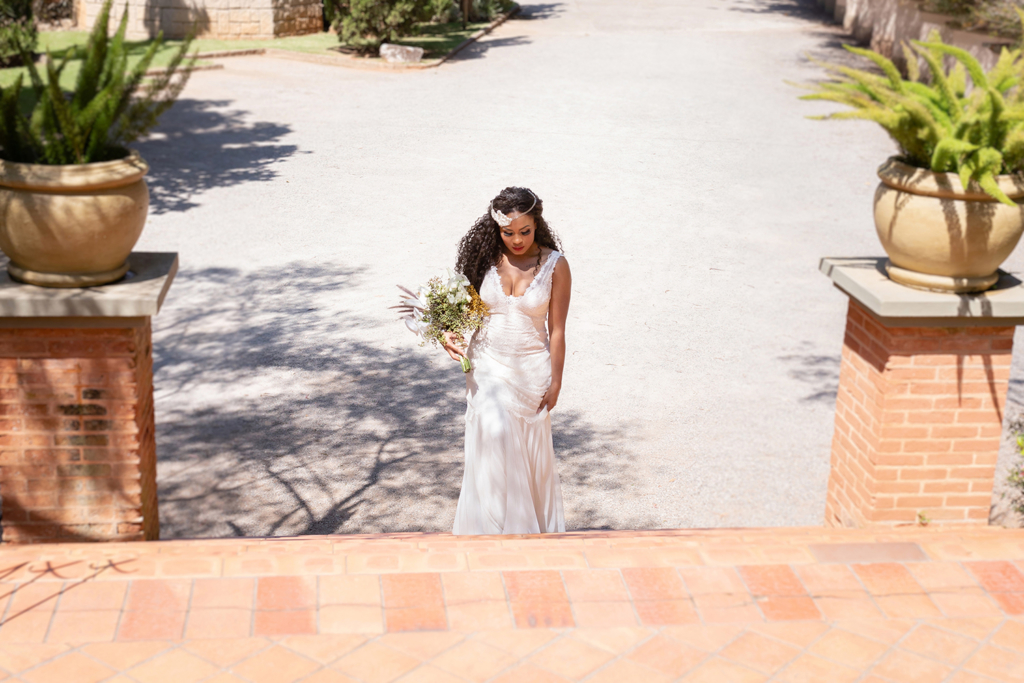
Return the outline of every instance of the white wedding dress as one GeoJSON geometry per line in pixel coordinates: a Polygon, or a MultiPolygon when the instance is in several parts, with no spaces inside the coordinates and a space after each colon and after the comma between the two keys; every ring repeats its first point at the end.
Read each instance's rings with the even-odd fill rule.
{"type": "Polygon", "coordinates": [[[467,375],[467,400],[464,477],[454,523],[453,534],[529,534],[565,531],[561,491],[555,463],[549,412],[536,412],[552,379],[547,324],[553,270],[561,254],[555,250],[549,254],[522,297],[505,295],[497,270],[493,266],[484,277],[479,293],[491,312],[483,327],[474,334],[467,352],[473,368],[467,375]]]}

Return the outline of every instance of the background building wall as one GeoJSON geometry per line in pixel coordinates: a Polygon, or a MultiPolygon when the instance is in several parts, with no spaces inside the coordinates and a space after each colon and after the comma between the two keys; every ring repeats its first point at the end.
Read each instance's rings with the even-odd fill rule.
{"type": "MultiPolygon", "coordinates": [[[[198,37],[235,39],[270,38],[319,32],[322,28],[322,6],[320,0],[128,0],[128,38],[133,39],[145,39],[155,37],[161,30],[165,38],[183,38],[195,24],[198,37]]],[[[76,25],[83,29],[91,28],[103,5],[103,0],[79,0],[76,4],[76,25]]],[[[120,22],[125,5],[116,1],[112,13],[112,29],[120,22]]]]}

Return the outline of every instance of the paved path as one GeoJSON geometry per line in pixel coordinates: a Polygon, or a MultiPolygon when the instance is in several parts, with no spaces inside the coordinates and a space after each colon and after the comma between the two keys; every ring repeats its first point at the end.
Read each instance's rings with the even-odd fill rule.
{"type": "Polygon", "coordinates": [[[574,274],[565,387],[553,420],[568,523],[572,529],[812,525],[822,520],[845,299],[815,270],[820,256],[880,254],[870,215],[876,167],[893,149],[874,124],[810,122],[827,105],[797,101],[798,91],[784,83],[821,76],[803,55],[838,58],[839,31],[822,20],[812,0],[577,1],[534,5],[440,69],[409,73],[377,73],[256,57],[224,60],[225,70],[197,73],[154,139],[139,146],[152,165],[153,212],[139,249],[180,251],[182,270],[154,327],[163,537],[450,530],[462,472],[463,380],[455,365],[435,350],[420,349],[388,309],[400,284],[415,285],[454,261],[456,241],[503,185],[528,184],[546,200],[546,215],[562,237],[574,274]]]}
{"type": "Polygon", "coordinates": [[[1024,680],[1024,531],[996,529],[941,530],[913,528],[884,533],[807,529],[650,532],[586,532],[559,536],[454,538],[449,533],[158,542],[0,548],[0,676],[27,683],[190,683],[200,681],[225,683],[552,682],[688,682],[971,683],[1024,680]]]}

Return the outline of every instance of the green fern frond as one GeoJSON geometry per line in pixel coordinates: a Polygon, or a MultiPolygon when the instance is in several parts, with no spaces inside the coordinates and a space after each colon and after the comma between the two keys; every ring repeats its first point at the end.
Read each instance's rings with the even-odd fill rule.
{"type": "Polygon", "coordinates": [[[1000,189],[992,171],[987,170],[980,173],[975,179],[983,190],[989,195],[1002,203],[1012,207],[1018,206],[1000,189]]]}
{"type": "Polygon", "coordinates": [[[88,38],[85,50],[85,58],[82,64],[74,89],[73,101],[80,107],[82,103],[91,100],[96,94],[104,66],[105,59],[108,52],[108,40],[107,29],[109,24],[111,1],[107,0],[102,7],[88,38]]]}
{"type": "Polygon", "coordinates": [[[809,101],[829,101],[843,104],[860,109],[865,109],[878,107],[877,103],[864,95],[846,92],[819,92],[802,96],[798,99],[809,101]]]}
{"type": "Polygon", "coordinates": [[[1004,161],[1007,171],[1012,172],[1017,172],[1021,171],[1024,164],[1024,126],[1018,126],[1009,132],[1003,144],[1003,155],[1004,161]]]}
{"type": "Polygon", "coordinates": [[[994,88],[989,87],[987,91],[990,103],[989,119],[988,126],[986,127],[984,144],[989,147],[997,148],[1002,145],[1005,132],[1005,124],[1000,120],[1005,109],[1005,102],[1001,94],[994,88]]]}
{"type": "Polygon", "coordinates": [[[935,172],[945,172],[958,167],[960,158],[978,150],[979,146],[964,141],[951,138],[945,138],[936,145],[931,161],[931,170],[935,172]]]}
{"type": "Polygon", "coordinates": [[[930,70],[933,84],[942,98],[945,108],[949,113],[951,119],[958,121],[961,115],[962,107],[959,99],[943,71],[941,62],[931,50],[920,50],[919,53],[928,65],[930,70]]]}
{"type": "Polygon", "coordinates": [[[913,99],[906,97],[900,97],[899,102],[902,107],[920,128],[922,133],[920,136],[922,140],[926,140],[932,144],[937,144],[939,140],[949,133],[949,129],[941,125],[931,114],[925,106],[913,99]],[[927,132],[927,137],[923,134],[927,132]]]}
{"type": "Polygon", "coordinates": [[[917,54],[913,49],[906,41],[902,41],[901,45],[903,56],[905,61],[908,74],[908,80],[912,83],[918,83],[921,77],[917,54]]]}
{"type": "Polygon", "coordinates": [[[891,60],[877,53],[870,50],[855,47],[847,44],[843,44],[843,48],[852,53],[868,59],[874,63],[881,69],[888,79],[890,87],[897,93],[902,94],[904,81],[898,70],[891,60]]]}
{"type": "Polygon", "coordinates": [[[1002,94],[1006,93],[1015,77],[1015,63],[1021,54],[1019,50],[1011,50],[1004,46],[1001,50],[997,63],[988,74],[988,79],[992,86],[1002,94]]]}
{"type": "Polygon", "coordinates": [[[963,98],[966,91],[967,77],[966,71],[964,67],[961,63],[957,62],[951,71],[948,78],[951,89],[958,98],[963,98]]]}
{"type": "Polygon", "coordinates": [[[860,119],[872,121],[880,125],[888,130],[896,130],[901,124],[901,116],[893,112],[885,110],[880,109],[864,110],[865,109],[851,111],[837,112],[832,114],[814,117],[812,117],[819,120],[830,119],[840,120],[853,119],[860,119]]]}
{"type": "Polygon", "coordinates": [[[965,66],[975,86],[981,90],[985,90],[989,88],[989,83],[983,69],[978,61],[969,53],[965,50],[940,42],[935,42],[919,43],[915,41],[915,44],[941,53],[950,55],[965,66]]]}

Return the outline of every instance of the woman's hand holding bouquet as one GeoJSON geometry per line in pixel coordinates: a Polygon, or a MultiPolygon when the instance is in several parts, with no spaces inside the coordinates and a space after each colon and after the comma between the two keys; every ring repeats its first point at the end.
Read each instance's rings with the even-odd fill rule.
{"type": "Polygon", "coordinates": [[[391,307],[402,312],[401,318],[409,329],[422,338],[421,345],[429,342],[443,347],[453,359],[460,362],[465,373],[473,368],[461,347],[465,344],[465,335],[481,327],[489,313],[486,305],[465,276],[447,269],[447,277],[434,277],[414,292],[404,287],[398,286],[406,295],[400,305],[391,307]]]}

